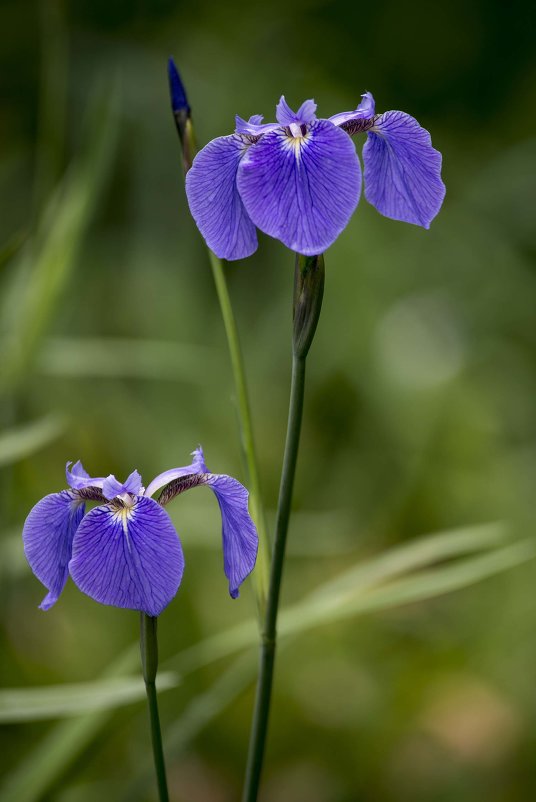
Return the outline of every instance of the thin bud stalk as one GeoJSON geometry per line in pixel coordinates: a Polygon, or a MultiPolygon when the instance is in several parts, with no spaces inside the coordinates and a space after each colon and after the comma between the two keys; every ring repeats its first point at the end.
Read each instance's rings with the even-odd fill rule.
{"type": "Polygon", "coordinates": [[[274,544],[266,613],[262,636],[260,654],[260,666],[249,746],[243,802],[256,802],[259,790],[267,737],[274,671],[277,637],[277,621],[295,474],[296,470],[304,402],[306,358],[314,338],[321,309],[324,284],[324,261],[322,255],[311,257],[296,255],[296,261],[293,305],[292,377],[287,430],[279,494],[274,544]]]}
{"type": "MultiPolygon", "coordinates": [[[[257,528],[259,539],[259,547],[256,565],[252,577],[256,593],[259,622],[264,618],[269,579],[270,551],[265,515],[261,494],[258,464],[254,439],[251,412],[243,358],[235,319],[228,290],[223,263],[210,249],[208,253],[226,335],[236,393],[241,443],[245,462],[248,488],[250,492],[251,514],[257,528]]],[[[190,109],[184,88],[174,62],[170,58],[169,65],[169,81],[172,110],[178,135],[181,143],[183,168],[186,175],[191,166],[197,150],[195,134],[190,109]]]]}
{"type": "Polygon", "coordinates": [[[140,612],[140,646],[142,666],[148,702],[154,763],[160,802],[169,802],[169,798],[158,707],[156,684],[156,679],[158,664],[157,619],[140,612]]]}

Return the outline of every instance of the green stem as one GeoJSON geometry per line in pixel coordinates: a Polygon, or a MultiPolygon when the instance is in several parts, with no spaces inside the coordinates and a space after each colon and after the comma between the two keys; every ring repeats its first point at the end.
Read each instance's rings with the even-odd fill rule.
{"type": "Polygon", "coordinates": [[[237,398],[237,403],[242,447],[246,464],[252,516],[256,524],[259,537],[259,545],[256,565],[253,577],[255,583],[260,619],[264,618],[268,586],[268,576],[270,561],[270,551],[263,506],[261,498],[260,486],[250,407],[243,358],[236,324],[225,277],[223,262],[209,249],[210,261],[226,335],[237,398]]]}
{"type": "MultiPolygon", "coordinates": [[[[246,466],[247,482],[250,493],[251,514],[257,528],[259,539],[258,554],[255,569],[252,576],[256,592],[259,622],[264,618],[269,578],[270,550],[265,516],[260,487],[260,482],[244,363],[224,270],[224,262],[208,249],[209,257],[226,335],[237,399],[238,415],[242,449],[246,466]]],[[[189,109],[174,110],[174,118],[182,149],[184,175],[191,167],[197,148],[194,128],[189,109]]]]}
{"type": "Polygon", "coordinates": [[[316,330],[321,307],[324,283],[324,270],[323,257],[303,257],[297,254],[294,293],[294,326],[291,388],[287,429],[277,513],[274,546],[264,627],[262,632],[259,677],[257,686],[247,765],[243,802],[256,802],[260,783],[267,736],[273,681],[277,636],[277,620],[287,538],[298,453],[303,412],[306,364],[306,358],[316,330]]]}
{"type": "Polygon", "coordinates": [[[169,798],[159,716],[156,686],[156,677],[158,665],[157,618],[151,617],[142,612],[140,616],[140,645],[143,673],[146,689],[148,702],[154,763],[160,802],[169,802],[169,798]]]}
{"type": "Polygon", "coordinates": [[[303,406],[306,359],[293,356],[290,405],[285,449],[280,489],[270,583],[266,612],[265,625],[262,633],[259,676],[258,680],[248,758],[243,802],[255,802],[258,792],[265,750],[271,699],[276,647],[276,627],[286,542],[291,507],[292,493],[298,452],[303,406]]]}

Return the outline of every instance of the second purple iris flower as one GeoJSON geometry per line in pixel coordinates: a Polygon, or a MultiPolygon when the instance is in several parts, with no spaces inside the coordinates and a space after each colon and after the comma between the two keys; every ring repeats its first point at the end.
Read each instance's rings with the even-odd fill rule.
{"type": "Polygon", "coordinates": [[[281,241],[291,250],[306,255],[321,254],[332,244],[347,224],[359,201],[362,182],[361,166],[351,138],[356,133],[367,133],[367,140],[363,149],[365,197],[382,215],[428,228],[440,208],[446,191],[441,178],[441,154],[432,147],[430,134],[411,116],[401,111],[390,111],[376,115],[373,96],[367,92],[356,110],[337,114],[327,119],[317,119],[315,101],[307,101],[294,113],[282,97],[276,109],[277,124],[262,124],[262,116],[256,115],[246,121],[237,116],[235,134],[214,139],[198,153],[186,178],[186,190],[191,212],[207,244],[218,257],[233,260],[250,256],[257,248],[256,228],[281,241]]]}

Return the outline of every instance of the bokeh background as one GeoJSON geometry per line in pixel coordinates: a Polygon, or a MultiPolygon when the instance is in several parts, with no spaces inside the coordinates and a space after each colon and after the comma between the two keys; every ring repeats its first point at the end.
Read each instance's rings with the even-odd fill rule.
{"type": "MultiPolygon", "coordinates": [[[[403,109],[427,127],[443,156],[447,198],[429,232],[383,218],[363,200],[348,227],[327,255],[325,305],[310,360],[304,429],[283,598],[285,612],[262,800],[268,802],[523,802],[536,797],[536,631],[534,503],[536,476],[535,70],[531,3],[480,0],[441,2],[237,2],[1,0],[0,192],[1,381],[0,390],[0,536],[1,802],[154,800],[145,705],[139,688],[136,614],[99,606],[69,585],[55,608],[46,615],[36,608],[45,593],[24,562],[19,532],[27,512],[39,498],[64,486],[63,464],[81,458],[92,474],[141,472],[147,481],[163,469],[183,464],[200,441],[211,469],[244,478],[227,348],[207,256],[185,203],[179,148],[167,97],[166,58],[173,53],[188,88],[200,143],[233,130],[234,113],[272,116],[280,93],[294,106],[314,96],[322,117],[355,107],[365,89],[374,92],[378,110],[403,109]]],[[[161,618],[162,712],[174,801],[229,802],[240,797],[255,674],[255,602],[250,582],[237,602],[229,599],[223,574],[217,504],[202,488],[177,500],[170,511],[183,540],[188,568],[179,595],[161,618]]],[[[285,429],[290,361],[292,258],[279,243],[261,235],[259,251],[249,260],[226,267],[247,364],[264,498],[272,522],[285,429]]]]}

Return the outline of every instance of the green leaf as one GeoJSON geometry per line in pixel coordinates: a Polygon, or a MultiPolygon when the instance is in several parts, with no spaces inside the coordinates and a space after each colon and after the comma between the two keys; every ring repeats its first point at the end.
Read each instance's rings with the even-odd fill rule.
{"type": "Polygon", "coordinates": [[[13,233],[0,247],[0,271],[4,268],[18,252],[23,245],[29,233],[25,230],[20,230],[13,233]]]}
{"type": "Polygon", "coordinates": [[[0,387],[5,391],[12,391],[30,365],[54,313],[75,264],[79,249],[90,224],[98,199],[111,170],[112,159],[117,139],[117,91],[112,81],[112,89],[107,90],[106,97],[101,94],[89,116],[86,143],[79,157],[74,161],[43,212],[37,230],[21,253],[14,270],[14,283],[3,304],[3,329],[7,334],[0,371],[0,387]]]}
{"type": "Polygon", "coordinates": [[[57,415],[48,415],[36,421],[12,428],[0,434],[0,468],[28,457],[48,445],[60,436],[64,430],[64,422],[57,415]]]}
{"type": "MultiPolygon", "coordinates": [[[[536,545],[532,539],[513,542],[497,548],[497,544],[509,541],[508,529],[498,524],[456,530],[420,539],[356,564],[308,595],[301,601],[280,612],[279,631],[283,638],[298,635],[320,626],[340,621],[358,615],[390,609],[399,605],[417,602],[466,587],[528,561],[536,556],[536,545]],[[463,559],[454,559],[470,551],[477,554],[463,559]],[[449,562],[421,570],[448,558],[449,562]]],[[[87,746],[110,719],[107,710],[99,710],[58,724],[11,774],[0,791],[0,802],[37,802],[64,770],[87,746]]],[[[204,640],[180,652],[164,664],[163,669],[177,671],[183,677],[190,672],[255,645],[258,639],[255,621],[248,621],[204,640]]],[[[124,653],[106,674],[105,678],[131,672],[139,659],[137,643],[124,653]]],[[[177,742],[180,746],[184,737],[180,728],[177,742]]]]}
{"type": "Polygon", "coordinates": [[[500,549],[495,549],[486,554],[455,562],[443,567],[417,573],[380,587],[367,589],[362,586],[340,593],[331,600],[310,598],[281,613],[279,630],[282,635],[301,633],[312,628],[366,613],[383,611],[398,606],[430,599],[465,587],[524,563],[536,556],[536,544],[532,538],[520,541],[500,549]]]}
{"type": "Polygon", "coordinates": [[[45,340],[37,365],[39,372],[47,375],[72,378],[109,378],[113,379],[134,378],[139,379],[183,381],[205,383],[209,375],[212,381],[219,364],[215,351],[209,347],[156,340],[109,338],[65,338],[55,337],[45,340]]]}
{"type": "MultiPolygon", "coordinates": [[[[348,592],[355,599],[359,599],[374,588],[412,570],[436,563],[441,560],[489,549],[507,540],[510,535],[505,524],[491,523],[479,526],[462,528],[424,537],[381,553],[366,560],[359,560],[356,564],[311,592],[300,602],[280,612],[278,629],[282,633],[285,626],[294,627],[293,618],[300,616],[305,630],[318,621],[324,620],[330,610],[333,620],[337,620],[337,613],[345,606],[348,592]]],[[[203,666],[217,659],[223,658],[255,642],[256,631],[253,622],[244,622],[224,632],[216,634],[184,650],[169,661],[168,665],[186,673],[203,666]]],[[[452,566],[463,564],[459,562],[452,566]]]]}
{"type": "MultiPolygon", "coordinates": [[[[109,709],[102,709],[73,719],[62,721],[47,732],[45,736],[13,770],[5,778],[0,790],[0,801],[5,802],[39,802],[45,792],[65,770],[84,750],[104,727],[110,718],[109,709]]],[[[103,679],[123,676],[127,672],[131,672],[139,659],[139,647],[137,644],[128,648],[103,674],[103,679]]]]}
{"type": "MultiPolygon", "coordinates": [[[[0,690],[0,723],[13,723],[23,721],[73,716],[97,710],[117,708],[145,698],[145,687],[142,678],[138,677],[107,678],[86,683],[66,684],[54,686],[17,689],[13,688],[0,690]]],[[[171,672],[164,672],[158,675],[158,690],[163,691],[177,686],[180,682],[178,675],[171,672]]]]}

